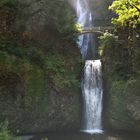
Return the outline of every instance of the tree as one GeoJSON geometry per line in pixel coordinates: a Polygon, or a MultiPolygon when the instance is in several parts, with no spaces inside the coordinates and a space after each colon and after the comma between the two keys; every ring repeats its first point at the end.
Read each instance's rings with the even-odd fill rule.
{"type": "Polygon", "coordinates": [[[139,27],[140,25],[140,1],[138,0],[115,0],[109,8],[111,10],[118,15],[117,17],[112,19],[112,23],[120,26],[127,26],[127,27],[135,29],[139,27]]]}

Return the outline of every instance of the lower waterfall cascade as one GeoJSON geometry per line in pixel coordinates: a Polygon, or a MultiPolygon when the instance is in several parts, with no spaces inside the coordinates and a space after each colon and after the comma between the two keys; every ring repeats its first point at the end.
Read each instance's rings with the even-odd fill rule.
{"type": "Polygon", "coordinates": [[[84,121],[83,132],[94,133],[102,133],[102,126],[101,122],[102,106],[103,90],[102,83],[102,74],[101,61],[99,60],[86,60],[85,65],[84,71],[84,75],[82,81],[82,91],[84,102],[84,121]]]}

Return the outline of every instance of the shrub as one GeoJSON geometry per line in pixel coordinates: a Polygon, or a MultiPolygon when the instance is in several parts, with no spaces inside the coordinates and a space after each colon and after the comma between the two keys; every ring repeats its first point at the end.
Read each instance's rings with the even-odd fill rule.
{"type": "Polygon", "coordinates": [[[17,0],[1,0],[0,3],[0,7],[5,6],[11,7],[15,7],[17,3],[17,0]]]}
{"type": "MultiPolygon", "coordinates": [[[[13,135],[12,134],[8,129],[8,123],[6,120],[4,123],[0,124],[0,140],[13,140],[13,135]]],[[[15,140],[20,140],[16,138],[15,140]]]]}

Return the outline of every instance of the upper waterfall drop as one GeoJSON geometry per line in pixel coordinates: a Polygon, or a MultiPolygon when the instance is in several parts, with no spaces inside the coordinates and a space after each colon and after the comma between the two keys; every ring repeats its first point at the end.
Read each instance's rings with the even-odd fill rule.
{"type": "MultiPolygon", "coordinates": [[[[95,59],[97,55],[96,54],[97,51],[96,50],[95,39],[94,34],[88,33],[89,34],[84,34],[79,36],[78,39],[78,45],[81,51],[82,57],[86,60],[91,59],[95,59]]],[[[78,24],[83,28],[90,27],[94,26],[93,25],[94,18],[88,4],[87,0],[77,0],[76,5],[77,22],[77,24],[78,24]]]]}
{"type": "MultiPolygon", "coordinates": [[[[86,1],[87,0],[77,0],[76,6],[77,10],[76,8],[77,18],[77,23],[81,25],[80,26],[83,28],[86,27],[86,26],[88,22],[87,18],[89,17],[88,13],[89,15],[88,5],[86,1]]],[[[81,51],[81,53],[84,59],[86,56],[88,47],[89,37],[90,39],[89,35],[80,35],[78,39],[79,39],[78,44],[79,47],[81,51]]]]}

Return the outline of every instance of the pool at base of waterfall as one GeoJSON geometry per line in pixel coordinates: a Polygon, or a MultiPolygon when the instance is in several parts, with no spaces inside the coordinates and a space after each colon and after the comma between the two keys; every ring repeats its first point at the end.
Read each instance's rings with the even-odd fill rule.
{"type": "Polygon", "coordinates": [[[92,134],[103,134],[104,131],[99,129],[90,129],[88,130],[81,130],[81,132],[92,134]]]}
{"type": "Polygon", "coordinates": [[[92,134],[81,132],[52,132],[41,134],[43,133],[39,134],[35,134],[31,136],[33,137],[29,137],[25,136],[21,137],[20,136],[21,140],[140,140],[140,133],[129,132],[119,131],[114,131],[112,132],[108,131],[110,132],[105,132],[102,134],[100,133],[92,134]]]}

